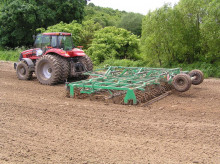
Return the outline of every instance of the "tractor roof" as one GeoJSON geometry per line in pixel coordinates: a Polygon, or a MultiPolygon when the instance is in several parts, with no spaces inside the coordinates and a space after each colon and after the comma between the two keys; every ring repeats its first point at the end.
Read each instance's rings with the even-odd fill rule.
{"type": "Polygon", "coordinates": [[[55,35],[53,36],[61,35],[70,36],[71,34],[72,33],[60,32],[53,32],[49,33],[43,33],[43,35],[53,35],[51,36],[55,35]]]}

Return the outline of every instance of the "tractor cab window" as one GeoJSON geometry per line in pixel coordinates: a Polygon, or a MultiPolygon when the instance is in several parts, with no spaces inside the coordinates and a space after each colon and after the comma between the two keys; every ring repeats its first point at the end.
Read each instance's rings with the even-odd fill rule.
{"type": "Polygon", "coordinates": [[[58,36],[58,43],[61,45],[59,46],[65,50],[70,50],[74,47],[72,37],[70,36],[58,36]]]}
{"type": "Polygon", "coordinates": [[[34,48],[42,48],[40,49],[44,50],[48,47],[58,48],[62,48],[64,50],[69,51],[67,50],[72,50],[73,47],[74,49],[73,41],[71,36],[59,35],[60,36],[54,35],[44,35],[41,34],[37,35],[34,45],[34,48]]]}
{"type": "Polygon", "coordinates": [[[34,45],[34,48],[41,48],[42,38],[42,34],[38,34],[40,35],[37,35],[34,45]]]}
{"type": "Polygon", "coordinates": [[[50,45],[50,39],[51,41],[50,36],[40,34],[38,35],[37,36],[34,44],[34,48],[41,48],[42,49],[50,45]]]}
{"type": "Polygon", "coordinates": [[[51,43],[51,47],[56,48],[58,48],[57,40],[57,36],[52,36],[51,43]]]}
{"type": "Polygon", "coordinates": [[[42,48],[44,48],[48,46],[50,46],[50,36],[46,35],[43,35],[42,38],[42,48]]]}

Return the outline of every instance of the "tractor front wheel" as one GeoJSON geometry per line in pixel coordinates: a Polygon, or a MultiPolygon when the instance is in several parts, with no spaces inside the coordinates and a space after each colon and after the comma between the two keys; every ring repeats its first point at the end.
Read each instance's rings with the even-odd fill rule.
{"type": "Polygon", "coordinates": [[[189,90],[190,86],[191,88],[192,81],[189,75],[185,74],[179,74],[175,76],[174,77],[172,83],[174,88],[178,91],[180,92],[184,92],[188,90],[189,90]]]}
{"type": "Polygon", "coordinates": [[[48,54],[43,56],[37,61],[36,66],[36,75],[39,82],[44,85],[52,85],[57,83],[61,80],[60,79],[62,72],[62,67],[59,61],[59,57],[56,57],[58,56],[48,54]]]}
{"type": "Polygon", "coordinates": [[[30,80],[32,77],[33,72],[29,70],[28,65],[27,66],[26,62],[22,61],[20,61],[17,66],[16,68],[16,72],[18,79],[23,80],[30,80]]]}

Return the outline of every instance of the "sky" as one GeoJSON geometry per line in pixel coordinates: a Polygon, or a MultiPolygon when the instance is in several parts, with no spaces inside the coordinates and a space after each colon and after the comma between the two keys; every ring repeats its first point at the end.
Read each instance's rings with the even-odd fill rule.
{"type": "Polygon", "coordinates": [[[165,3],[169,3],[172,5],[176,4],[180,1],[178,0],[90,0],[89,3],[92,3],[96,5],[96,6],[107,7],[120,10],[123,11],[139,13],[146,15],[150,9],[152,11],[163,6],[165,3]]]}

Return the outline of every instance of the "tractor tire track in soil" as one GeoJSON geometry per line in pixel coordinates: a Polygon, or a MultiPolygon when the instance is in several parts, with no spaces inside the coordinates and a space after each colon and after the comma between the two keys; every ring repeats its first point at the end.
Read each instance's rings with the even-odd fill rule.
{"type": "Polygon", "coordinates": [[[45,86],[40,84],[35,77],[30,81],[22,81],[17,79],[15,71],[13,68],[13,63],[0,61],[0,163],[98,163],[141,163],[146,164],[163,163],[185,163],[220,163],[220,79],[205,79],[201,85],[197,86],[192,86],[189,91],[182,93],[175,92],[171,95],[147,107],[125,106],[87,100],[65,98],[65,93],[64,84],[53,86],[45,86]]]}

